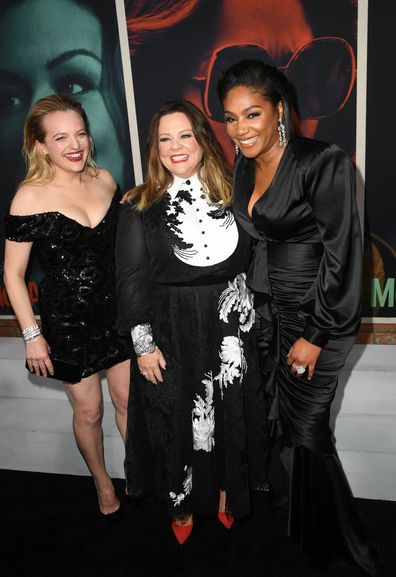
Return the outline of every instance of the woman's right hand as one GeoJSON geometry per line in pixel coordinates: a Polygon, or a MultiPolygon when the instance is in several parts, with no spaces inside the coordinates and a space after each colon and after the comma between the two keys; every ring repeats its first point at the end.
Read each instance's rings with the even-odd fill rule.
{"type": "Polygon", "coordinates": [[[30,372],[46,377],[48,373],[52,375],[54,374],[53,366],[49,355],[50,351],[50,347],[42,335],[35,340],[25,344],[25,350],[26,358],[30,372]]]}
{"type": "Polygon", "coordinates": [[[152,353],[148,353],[141,356],[137,359],[139,369],[142,375],[149,381],[154,384],[156,384],[163,381],[161,369],[166,369],[166,362],[159,348],[156,348],[152,353]]]}

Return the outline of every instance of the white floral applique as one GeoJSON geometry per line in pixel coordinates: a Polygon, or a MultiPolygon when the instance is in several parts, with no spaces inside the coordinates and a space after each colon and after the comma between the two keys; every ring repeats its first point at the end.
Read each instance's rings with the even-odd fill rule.
{"type": "Polygon", "coordinates": [[[221,394],[223,398],[223,389],[226,388],[233,383],[235,378],[239,379],[239,382],[242,383],[243,375],[247,370],[247,365],[240,339],[235,336],[227,336],[223,338],[219,354],[221,361],[220,372],[214,379],[219,381],[221,394]]]}
{"type": "Polygon", "coordinates": [[[239,312],[239,317],[240,329],[244,332],[248,332],[253,325],[255,318],[255,313],[253,303],[253,293],[246,285],[246,273],[241,273],[236,276],[234,280],[228,282],[228,286],[220,295],[218,308],[220,320],[228,324],[228,316],[233,311],[239,312]]]}
{"type": "Polygon", "coordinates": [[[194,402],[194,406],[192,412],[193,444],[194,450],[203,450],[210,453],[215,443],[214,435],[215,425],[215,420],[213,402],[213,377],[211,372],[205,375],[206,378],[201,381],[205,386],[205,400],[198,393],[194,402]]]}
{"type": "Polygon", "coordinates": [[[188,467],[187,465],[183,468],[186,473],[186,477],[183,483],[183,492],[177,494],[171,490],[168,495],[173,502],[174,507],[179,506],[186,496],[190,494],[192,489],[192,466],[188,467]]]}

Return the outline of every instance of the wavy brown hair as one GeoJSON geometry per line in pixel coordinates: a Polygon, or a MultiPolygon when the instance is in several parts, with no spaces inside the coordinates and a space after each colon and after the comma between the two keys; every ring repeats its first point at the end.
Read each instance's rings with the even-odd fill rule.
{"type": "Polygon", "coordinates": [[[48,156],[41,153],[36,144],[37,141],[43,143],[46,136],[43,125],[43,119],[49,114],[60,111],[74,110],[82,119],[90,141],[90,149],[86,163],[86,167],[91,170],[94,175],[97,175],[99,171],[92,157],[93,151],[93,143],[89,131],[88,119],[82,105],[76,100],[67,95],[58,94],[54,94],[42,98],[35,102],[28,114],[24,126],[24,135],[22,152],[27,166],[27,173],[24,179],[20,184],[19,187],[26,184],[50,182],[54,177],[55,172],[52,164],[48,156]]]}
{"type": "Polygon", "coordinates": [[[146,146],[147,165],[145,182],[129,191],[127,198],[129,201],[136,200],[136,208],[142,212],[161,200],[173,181],[173,174],[160,162],[158,134],[160,118],[175,113],[183,113],[190,121],[193,133],[197,142],[203,150],[202,164],[198,174],[199,179],[207,192],[211,202],[222,202],[224,207],[230,205],[232,190],[232,180],[226,164],[224,154],[204,114],[193,104],[186,100],[176,100],[165,103],[154,115],[150,124],[146,146]]]}

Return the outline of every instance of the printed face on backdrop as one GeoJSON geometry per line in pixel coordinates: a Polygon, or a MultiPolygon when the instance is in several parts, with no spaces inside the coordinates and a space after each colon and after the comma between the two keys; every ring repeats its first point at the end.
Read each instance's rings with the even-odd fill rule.
{"type": "Polygon", "coordinates": [[[228,159],[232,161],[234,154],[230,141],[222,125],[224,118],[217,97],[217,82],[222,70],[244,58],[257,58],[280,68],[287,76],[296,89],[301,120],[300,131],[304,136],[314,137],[320,119],[335,112],[344,105],[350,94],[355,78],[355,62],[353,50],[346,41],[340,38],[315,38],[306,18],[303,8],[299,0],[281,0],[275,4],[270,0],[244,0],[223,0],[221,12],[218,21],[218,32],[216,38],[207,47],[204,55],[194,71],[192,81],[186,86],[184,97],[192,101],[206,113],[216,134],[227,153],[228,159]]]}
{"type": "Polygon", "coordinates": [[[158,130],[158,143],[160,159],[162,163],[173,175],[183,179],[188,178],[196,174],[201,163],[203,154],[203,150],[196,140],[191,123],[186,115],[180,112],[165,115],[160,118],[158,130]]]}
{"type": "Polygon", "coordinates": [[[22,133],[24,120],[32,104],[39,98],[52,93],[66,93],[79,100],[86,110],[95,147],[97,165],[110,169],[118,182],[123,183],[123,156],[116,128],[106,104],[105,91],[112,88],[105,86],[103,64],[104,60],[102,27],[95,14],[77,2],[69,0],[18,0],[1,16],[0,26],[0,161],[6,174],[5,181],[11,185],[10,195],[14,192],[16,183],[22,178],[24,171],[21,159],[22,133]]]}

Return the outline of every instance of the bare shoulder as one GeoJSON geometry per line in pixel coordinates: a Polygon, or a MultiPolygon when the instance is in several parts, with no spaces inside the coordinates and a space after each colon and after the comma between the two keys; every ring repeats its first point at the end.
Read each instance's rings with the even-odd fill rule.
{"type": "Polygon", "coordinates": [[[90,178],[86,182],[91,193],[95,195],[95,196],[99,193],[101,197],[105,199],[112,198],[117,188],[117,184],[111,173],[105,169],[101,169],[94,175],[90,174],[90,178]]]}
{"type": "Polygon", "coordinates": [[[10,214],[24,216],[35,214],[42,211],[43,196],[45,196],[45,192],[43,187],[39,185],[28,184],[20,187],[16,192],[11,204],[10,210],[10,214]]]}
{"type": "Polygon", "coordinates": [[[99,175],[98,176],[99,180],[104,187],[109,188],[110,192],[113,194],[117,187],[117,184],[113,176],[108,170],[104,169],[100,169],[99,171],[99,175]]]}

